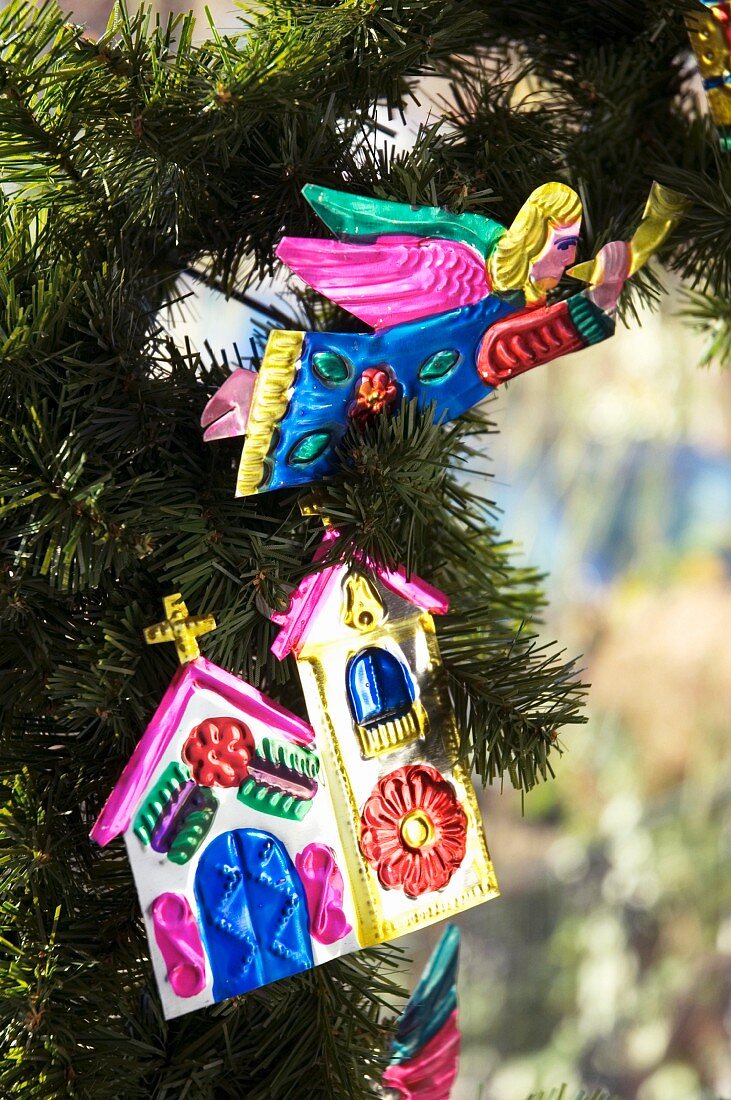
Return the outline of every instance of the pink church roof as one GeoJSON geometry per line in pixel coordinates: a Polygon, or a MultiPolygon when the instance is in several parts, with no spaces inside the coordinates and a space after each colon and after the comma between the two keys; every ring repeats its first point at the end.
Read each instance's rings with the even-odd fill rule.
{"type": "MultiPolygon", "coordinates": [[[[272,653],[281,660],[292,651],[298,657],[303,647],[317,609],[330,592],[333,585],[338,583],[348,566],[336,564],[328,568],[306,575],[292,594],[287,612],[271,614],[272,620],[282,627],[271,646],[272,653]]],[[[441,591],[414,575],[408,578],[402,567],[394,571],[378,566],[368,558],[365,563],[387,588],[408,602],[432,614],[445,614],[449,606],[449,598],[441,591]]],[[[340,534],[333,528],[328,528],[314,558],[315,562],[321,560],[340,534]]]]}
{"type": "Polygon", "coordinates": [[[305,747],[314,744],[315,735],[310,725],[276,703],[244,681],[202,657],[178,668],[154,715],[107,800],[89,836],[103,847],[128,828],[133,814],[146,790],[170,741],[177,731],[188,702],[196,691],[208,690],[253,718],[260,719],[297,744],[305,747]]]}

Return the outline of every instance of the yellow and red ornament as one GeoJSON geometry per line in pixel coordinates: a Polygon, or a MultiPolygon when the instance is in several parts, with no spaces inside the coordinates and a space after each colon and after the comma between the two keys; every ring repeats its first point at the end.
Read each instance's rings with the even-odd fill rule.
{"type": "Polygon", "coordinates": [[[686,23],[692,47],[696,57],[711,116],[717,128],[721,145],[724,150],[731,150],[731,4],[726,0],[702,0],[694,11],[690,11],[686,16],[686,23]]]}

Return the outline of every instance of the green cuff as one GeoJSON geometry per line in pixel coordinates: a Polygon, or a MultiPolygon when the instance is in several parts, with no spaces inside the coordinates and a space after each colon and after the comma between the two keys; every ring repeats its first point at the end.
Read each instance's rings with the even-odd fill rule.
{"type": "Polygon", "coordinates": [[[570,297],[567,303],[571,319],[576,329],[588,345],[595,344],[613,335],[615,328],[615,324],[612,318],[581,293],[570,297]]]}

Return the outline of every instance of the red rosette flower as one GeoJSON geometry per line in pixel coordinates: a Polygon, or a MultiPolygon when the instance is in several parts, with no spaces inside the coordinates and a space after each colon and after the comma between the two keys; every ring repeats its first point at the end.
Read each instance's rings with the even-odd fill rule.
{"type": "Polygon", "coordinates": [[[354,399],[349,408],[349,416],[360,424],[364,424],[373,416],[393,406],[398,398],[399,388],[394,378],[393,372],[386,363],[379,366],[368,368],[362,374],[357,387],[354,399]]]}
{"type": "Polygon", "coordinates": [[[444,888],[463,861],[466,849],[467,818],[452,786],[435,768],[425,765],[408,765],[390,773],[380,779],[366,802],[361,818],[360,848],[368,861],[375,869],[381,885],[387,888],[401,888],[411,898],[444,888]]]}
{"type": "Polygon", "coordinates": [[[254,753],[254,739],[248,727],[238,719],[226,717],[217,717],[204,720],[191,731],[182,749],[182,758],[190,766],[193,777],[198,784],[208,787],[231,787],[240,785],[247,776],[249,763],[254,753]]]}

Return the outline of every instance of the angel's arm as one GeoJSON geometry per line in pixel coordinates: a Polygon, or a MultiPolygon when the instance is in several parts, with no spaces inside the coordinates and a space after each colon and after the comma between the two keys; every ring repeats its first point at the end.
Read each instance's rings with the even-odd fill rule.
{"type": "Polygon", "coordinates": [[[583,291],[566,300],[521,313],[494,324],[485,335],[478,352],[477,369],[484,382],[495,387],[517,376],[554,359],[599,342],[613,335],[616,326],[611,315],[593,302],[588,291],[583,291]]]}

